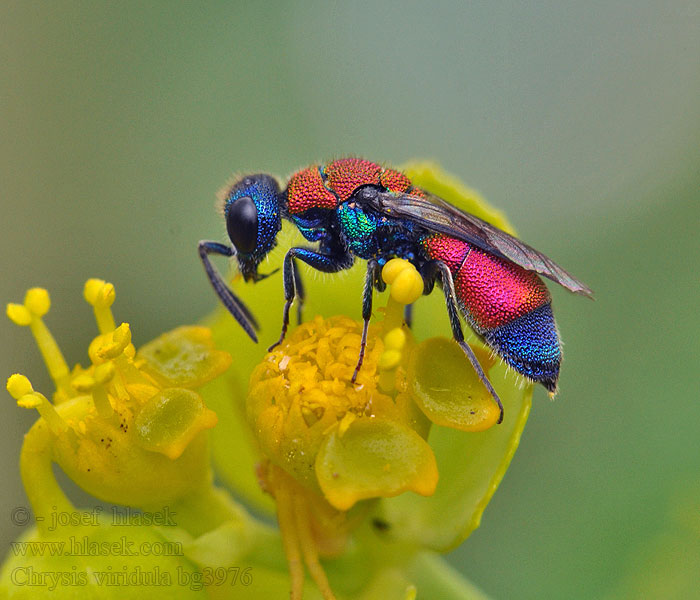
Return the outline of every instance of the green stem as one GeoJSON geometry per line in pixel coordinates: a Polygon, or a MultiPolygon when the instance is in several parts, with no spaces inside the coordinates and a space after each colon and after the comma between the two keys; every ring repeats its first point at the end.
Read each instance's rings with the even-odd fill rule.
{"type": "Polygon", "coordinates": [[[279,529],[256,520],[250,517],[252,527],[251,532],[252,544],[246,559],[257,564],[276,570],[287,570],[287,563],[282,544],[279,529]]]}
{"type": "Polygon", "coordinates": [[[25,436],[20,457],[20,470],[24,488],[31,504],[34,512],[38,530],[44,537],[50,534],[49,528],[52,522],[51,515],[62,513],[67,514],[76,510],[57,483],[52,468],[53,457],[52,453],[53,435],[45,421],[41,419],[36,422],[25,436]]]}
{"type": "Polygon", "coordinates": [[[193,536],[199,536],[218,527],[226,521],[240,521],[248,518],[245,510],[233,501],[226,492],[212,485],[208,484],[200,490],[188,494],[176,502],[171,508],[177,515],[175,521],[193,536]]]}
{"type": "Polygon", "coordinates": [[[286,570],[286,560],[283,550],[279,530],[256,519],[232,499],[227,492],[208,484],[204,489],[188,495],[171,507],[176,514],[175,520],[178,524],[196,538],[216,529],[225,523],[231,521],[239,523],[246,532],[244,536],[249,546],[245,554],[248,561],[277,570],[286,570]]]}

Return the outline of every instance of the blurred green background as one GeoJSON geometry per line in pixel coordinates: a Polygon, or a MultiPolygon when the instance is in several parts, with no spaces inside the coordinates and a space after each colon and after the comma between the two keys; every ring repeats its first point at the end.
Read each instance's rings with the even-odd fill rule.
{"type": "MultiPolygon", "coordinates": [[[[0,301],[20,301],[26,288],[39,284],[50,289],[54,305],[47,321],[71,363],[82,360],[94,323],[80,295],[85,278],[96,275],[116,283],[118,319],[130,321],[138,344],[175,325],[199,319],[216,304],[194,249],[199,238],[223,239],[224,228],[213,208],[214,193],[233,172],[266,171],[284,176],[310,162],[351,154],[396,164],[414,158],[434,158],[506,212],[523,239],[554,258],[596,290],[595,303],[552,288],[565,354],[560,393],[553,404],[540,389],[520,448],[478,531],[447,559],[495,598],[700,597],[700,377],[699,356],[700,94],[700,9],[695,1],[565,2],[371,2],[171,3],[3,2],[0,6],[0,301]]],[[[22,532],[10,522],[10,508],[26,504],[16,467],[23,434],[35,417],[6,396],[2,403],[0,535],[3,549],[22,532]]],[[[0,375],[23,371],[40,391],[52,389],[27,331],[0,320],[0,375]]]]}

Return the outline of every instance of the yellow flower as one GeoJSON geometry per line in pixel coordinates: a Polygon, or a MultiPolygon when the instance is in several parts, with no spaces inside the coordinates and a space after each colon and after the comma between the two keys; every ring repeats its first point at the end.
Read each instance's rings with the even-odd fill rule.
{"type": "MultiPolygon", "coordinates": [[[[394,496],[409,490],[428,496],[434,492],[438,476],[434,455],[421,435],[427,434],[427,424],[406,393],[405,358],[413,344],[410,330],[401,322],[402,306],[392,299],[381,324],[371,327],[362,366],[354,383],[352,379],[358,359],[362,329],[360,323],[341,316],[324,319],[319,316],[295,329],[285,342],[267,355],[252,373],[247,404],[248,419],[264,456],[285,470],[303,485],[323,495],[335,509],[347,510],[360,500],[382,496],[394,496]]],[[[402,266],[408,295],[403,297],[412,303],[422,291],[422,279],[410,262],[398,261],[402,266]],[[411,286],[418,292],[411,295],[411,286]]],[[[393,260],[385,268],[386,273],[397,265],[393,260]]]]}
{"type": "MultiPolygon", "coordinates": [[[[290,331],[284,343],[269,353],[252,343],[222,308],[207,320],[208,327],[180,327],[135,350],[128,324],[116,325],[110,308],[116,296],[112,285],[99,280],[88,280],[83,295],[93,308],[99,332],[88,348],[90,366],[69,368],[42,319],[51,306],[46,290],[30,289],[23,304],[8,304],[7,315],[17,324],[32,329],[56,388],[49,401],[21,374],[11,375],[6,387],[21,407],[37,409],[41,416],[24,439],[20,471],[39,526],[23,539],[40,542],[59,536],[85,537],[91,542],[114,542],[115,530],[99,519],[92,530],[74,526],[58,533],[49,530],[52,513],[86,515],[74,508],[52,476],[53,461],[84,489],[99,499],[151,511],[173,506],[180,516],[176,527],[157,529],[143,525],[129,530],[133,539],[181,544],[182,556],[150,562],[200,581],[205,568],[253,565],[255,586],[230,588],[211,583],[196,588],[162,584],[155,596],[276,597],[291,586],[292,598],[300,598],[303,590],[331,599],[336,591],[344,598],[415,598],[417,584],[425,597],[474,598],[482,596],[431,554],[457,546],[476,526],[510,461],[529,413],[531,390],[473,340],[473,349],[503,402],[506,418],[498,425],[499,410],[458,347],[449,338],[435,337],[448,331],[443,300],[436,294],[422,298],[423,282],[411,264],[396,259],[386,264],[381,275],[390,288],[385,304],[371,320],[363,365],[353,382],[363,328],[359,316],[363,273],[358,269],[329,281],[309,281],[306,312],[315,316],[290,331]],[[210,457],[220,478],[259,512],[277,513],[280,532],[258,521],[212,484],[210,457]],[[403,305],[415,303],[414,328],[403,325],[403,305]],[[317,588],[303,583],[306,568],[317,588]]],[[[508,231],[510,226],[474,193],[432,165],[418,164],[404,170],[414,183],[508,231]]],[[[271,276],[241,292],[273,342],[282,307],[281,282],[271,276]]],[[[0,592],[17,591],[10,578],[15,568],[26,568],[34,558],[14,555],[5,564],[0,580],[0,592]]],[[[76,569],[69,557],[47,558],[40,563],[46,571],[76,569]]],[[[114,560],[111,556],[86,560],[76,573],[92,573],[114,560]]],[[[123,570],[148,564],[137,557],[120,562],[123,570]]]]}
{"type": "Polygon", "coordinates": [[[93,278],[86,283],[84,297],[93,307],[100,334],[89,344],[88,353],[91,363],[87,368],[77,365],[70,370],[42,318],[49,311],[50,301],[47,291],[37,287],[28,291],[24,303],[7,305],[7,315],[18,325],[30,327],[56,386],[52,404],[43,394],[34,391],[27,377],[16,373],[8,379],[7,389],[21,407],[37,409],[42,417],[27,434],[21,458],[22,478],[36,514],[40,517],[52,511],[56,498],[38,492],[45,487],[51,461],[55,461],[84,490],[105,501],[140,507],[158,507],[182,497],[209,482],[209,472],[206,439],[201,433],[217,424],[217,417],[194,389],[226,370],[232,361],[228,354],[214,349],[209,331],[202,327],[181,327],[149,343],[137,353],[132,345],[129,324],[123,323],[116,328],[110,307],[115,297],[113,285],[93,278]]]}

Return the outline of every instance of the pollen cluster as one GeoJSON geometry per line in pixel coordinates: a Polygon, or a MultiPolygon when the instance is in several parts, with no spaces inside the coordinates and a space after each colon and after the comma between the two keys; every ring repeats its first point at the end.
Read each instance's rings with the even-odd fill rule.
{"type": "Polygon", "coordinates": [[[357,418],[374,418],[380,416],[396,416],[397,410],[392,398],[378,389],[378,362],[384,351],[384,342],[376,335],[369,335],[363,364],[354,385],[350,381],[358,359],[362,329],[357,322],[342,315],[326,320],[319,317],[296,328],[284,344],[276,348],[252,373],[248,401],[248,417],[264,453],[281,467],[309,486],[316,487],[314,463],[320,444],[329,431],[336,427],[342,432],[357,418]]]}

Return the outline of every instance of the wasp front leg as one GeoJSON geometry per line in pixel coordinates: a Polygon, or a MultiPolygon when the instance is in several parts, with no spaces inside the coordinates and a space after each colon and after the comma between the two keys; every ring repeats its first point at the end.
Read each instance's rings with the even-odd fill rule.
{"type": "Polygon", "coordinates": [[[328,273],[338,272],[350,268],[355,260],[351,254],[342,252],[325,254],[311,249],[299,247],[293,247],[286,253],[283,264],[283,277],[285,301],[282,329],[278,341],[269,347],[268,352],[280,344],[285,338],[289,323],[289,314],[290,308],[296,296],[301,295],[303,298],[303,288],[300,295],[295,282],[301,281],[295,273],[296,268],[293,260],[297,258],[317,270],[328,273]]]}
{"type": "Polygon", "coordinates": [[[305,296],[305,292],[301,276],[297,262],[293,259],[292,264],[294,280],[295,294],[297,301],[297,325],[302,324],[302,315],[305,296]]]}
{"type": "Polygon", "coordinates": [[[409,329],[412,329],[413,317],[413,304],[409,304],[405,306],[404,313],[404,321],[409,329]]]}
{"type": "Polygon", "coordinates": [[[436,277],[440,277],[454,339],[459,345],[469,360],[477,375],[499,407],[500,413],[498,423],[502,423],[504,412],[502,402],[483,370],[474,353],[465,341],[459,318],[457,298],[451,271],[443,261],[433,260],[424,264],[420,272],[424,279],[425,293],[429,293],[433,289],[436,277]]]}

